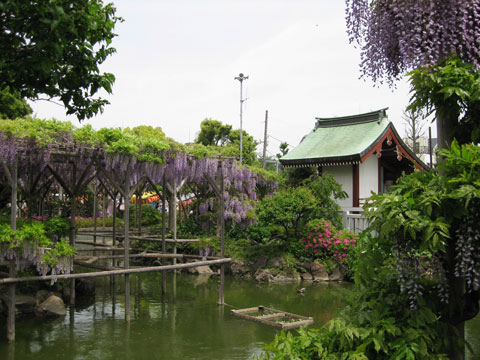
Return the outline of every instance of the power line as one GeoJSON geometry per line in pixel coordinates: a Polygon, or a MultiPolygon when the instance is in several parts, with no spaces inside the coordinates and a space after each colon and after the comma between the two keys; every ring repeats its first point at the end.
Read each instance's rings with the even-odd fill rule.
{"type": "Polygon", "coordinates": [[[294,147],[286,142],[274,137],[275,136],[269,135],[268,136],[281,143],[285,143],[289,146],[292,147],[294,147]]]}

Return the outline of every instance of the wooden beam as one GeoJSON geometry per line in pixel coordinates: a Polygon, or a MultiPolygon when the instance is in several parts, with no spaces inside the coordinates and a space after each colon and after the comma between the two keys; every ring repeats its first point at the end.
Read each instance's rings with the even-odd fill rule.
{"type": "Polygon", "coordinates": [[[136,273],[144,273],[153,272],[174,270],[198,267],[202,266],[218,265],[222,264],[229,263],[233,260],[230,258],[223,258],[225,259],[212,260],[196,262],[181,264],[161,266],[147,267],[125,269],[105,271],[84,273],[62,274],[57,275],[35,276],[31,277],[11,278],[0,279],[0,284],[9,284],[22,282],[37,281],[84,278],[90,278],[114,275],[124,275],[136,273]]]}
{"type": "MultiPolygon", "coordinates": [[[[162,185],[162,240],[162,253],[166,253],[166,216],[165,212],[166,200],[166,179],[165,172],[164,170],[162,185]]],[[[166,295],[166,275],[165,271],[163,272],[162,273],[162,294],[166,295]]],[[[166,264],[166,260],[162,258],[162,265],[165,266],[166,264]]]]}
{"type": "MultiPolygon", "coordinates": [[[[11,283],[8,288],[8,299],[7,304],[8,308],[7,323],[7,341],[10,343],[15,341],[15,314],[16,310],[15,306],[16,298],[16,287],[14,283],[11,283]]],[[[11,168],[11,216],[10,220],[11,230],[16,231],[17,219],[17,194],[18,172],[18,159],[16,155],[11,168]]],[[[15,260],[11,260],[9,266],[9,274],[10,278],[16,278],[15,260]]]]}
{"type": "Polygon", "coordinates": [[[11,173],[7,165],[0,156],[0,163],[4,169],[5,175],[9,184],[12,184],[12,178],[11,173]]]}
{"type": "MultiPolygon", "coordinates": [[[[125,197],[124,190],[120,184],[116,182],[113,178],[106,170],[102,168],[101,171],[101,172],[114,188],[120,192],[120,193],[125,199],[129,197],[128,194],[125,197]]],[[[127,203],[127,200],[124,201],[127,203]]]]}
{"type": "MultiPolygon", "coordinates": [[[[219,199],[220,207],[220,243],[221,257],[223,258],[225,254],[224,248],[225,234],[225,208],[224,189],[223,160],[218,170],[219,171],[220,193],[219,199]]],[[[218,304],[223,306],[224,302],[224,265],[221,265],[220,272],[220,279],[218,295],[218,304]]]]}
{"type": "Polygon", "coordinates": [[[47,164],[47,168],[52,174],[65,191],[69,196],[73,196],[73,188],[72,190],[59,174],[54,170],[50,164],[47,164]]]}
{"type": "Polygon", "coordinates": [[[207,174],[205,174],[205,178],[206,178],[210,186],[211,186],[217,197],[220,197],[221,195],[219,187],[217,185],[213,179],[207,174]]]}
{"type": "Polygon", "coordinates": [[[355,207],[359,207],[359,185],[360,181],[359,176],[359,164],[356,164],[352,165],[352,182],[353,186],[352,193],[353,191],[352,198],[352,206],[355,207]]]}
{"type": "MultiPolygon", "coordinates": [[[[123,190],[125,199],[124,220],[124,270],[129,271],[129,222],[130,188],[130,170],[129,172],[130,159],[126,168],[125,173],[124,185],[123,190]]],[[[125,286],[124,290],[125,298],[125,320],[128,324],[130,321],[130,281],[129,272],[126,271],[124,281],[125,279],[125,286]]]]}
{"type": "Polygon", "coordinates": [[[109,271],[118,270],[122,268],[103,265],[100,265],[86,262],[78,261],[74,261],[74,264],[79,266],[83,266],[83,267],[95,269],[105,271],[109,271]]]}

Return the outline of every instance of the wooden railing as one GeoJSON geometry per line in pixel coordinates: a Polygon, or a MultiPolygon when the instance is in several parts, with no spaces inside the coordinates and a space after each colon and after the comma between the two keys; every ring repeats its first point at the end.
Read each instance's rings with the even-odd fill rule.
{"type": "Polygon", "coordinates": [[[359,207],[353,207],[349,208],[342,208],[341,215],[342,213],[343,224],[344,228],[349,231],[358,234],[360,233],[368,227],[368,218],[363,215],[363,208],[359,207]]]}

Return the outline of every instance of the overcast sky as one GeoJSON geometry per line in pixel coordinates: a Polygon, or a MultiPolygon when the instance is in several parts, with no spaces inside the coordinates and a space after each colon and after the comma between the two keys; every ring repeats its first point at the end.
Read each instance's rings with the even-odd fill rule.
{"type": "MultiPolygon", "coordinates": [[[[161,127],[167,135],[180,142],[193,141],[204,118],[212,118],[239,128],[240,84],[233,78],[242,72],[250,78],[244,82],[244,107],[243,128],[256,139],[263,140],[265,111],[269,110],[269,154],[277,154],[280,140],[296,146],[304,135],[312,130],[316,117],[344,116],[389,107],[388,115],[400,133],[405,133],[401,115],[409,100],[409,88],[406,82],[399,83],[395,91],[385,85],[377,87],[368,79],[359,79],[359,51],[348,43],[345,24],[345,4],[342,0],[114,0],[118,14],[126,20],[115,28],[118,35],[114,42],[117,52],[107,60],[102,69],[115,74],[116,80],[112,94],[106,97],[110,102],[103,113],[87,121],[95,127],[131,127],[143,124],[161,127]]],[[[67,119],[63,107],[45,102],[32,103],[33,110],[41,118],[67,119]]],[[[70,116],[69,120],[78,125],[77,119],[70,116]]]]}

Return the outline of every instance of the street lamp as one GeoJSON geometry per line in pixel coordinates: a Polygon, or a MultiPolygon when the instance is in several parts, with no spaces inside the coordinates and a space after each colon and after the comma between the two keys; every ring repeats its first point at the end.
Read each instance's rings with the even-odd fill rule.
{"type": "Polygon", "coordinates": [[[240,81],[240,165],[242,165],[243,151],[243,137],[242,120],[242,116],[243,102],[247,99],[243,99],[243,81],[248,79],[249,77],[243,75],[245,74],[241,73],[236,77],[233,79],[240,81]]]}

